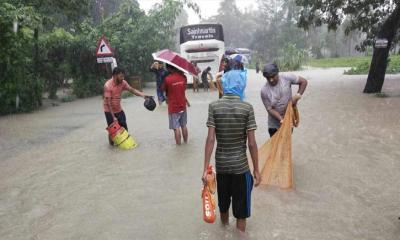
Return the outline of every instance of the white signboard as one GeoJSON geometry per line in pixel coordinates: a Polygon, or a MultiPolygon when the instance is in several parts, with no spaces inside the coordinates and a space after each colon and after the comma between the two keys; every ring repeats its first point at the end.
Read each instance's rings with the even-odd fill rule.
{"type": "Polygon", "coordinates": [[[387,48],[388,44],[388,40],[386,39],[377,39],[375,43],[375,47],[378,48],[387,48]]]}
{"type": "Polygon", "coordinates": [[[114,62],[114,58],[112,57],[103,57],[101,58],[97,58],[97,63],[112,63],[114,62]]]}

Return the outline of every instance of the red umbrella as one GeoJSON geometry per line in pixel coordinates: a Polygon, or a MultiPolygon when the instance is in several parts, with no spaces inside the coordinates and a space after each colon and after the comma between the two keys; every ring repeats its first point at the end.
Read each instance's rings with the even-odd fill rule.
{"type": "Polygon", "coordinates": [[[186,59],[182,57],[178,54],[168,49],[165,49],[158,52],[152,54],[152,55],[155,60],[163,62],[171,65],[184,72],[184,73],[191,74],[195,76],[198,74],[193,64],[192,64],[186,59]]]}

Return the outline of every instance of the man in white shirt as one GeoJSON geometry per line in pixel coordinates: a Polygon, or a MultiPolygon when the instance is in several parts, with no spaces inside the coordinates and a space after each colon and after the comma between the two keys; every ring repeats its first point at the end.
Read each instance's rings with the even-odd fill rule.
{"type": "Polygon", "coordinates": [[[298,101],[302,96],[306,88],[308,81],[302,77],[291,74],[279,74],[279,70],[276,64],[270,63],[265,65],[263,69],[263,75],[267,80],[267,82],[261,90],[261,97],[265,107],[268,113],[268,125],[270,137],[271,137],[276,133],[280,126],[283,120],[284,115],[289,102],[291,99],[293,105],[296,106],[298,101]],[[299,86],[298,91],[296,95],[292,97],[292,91],[291,86],[294,84],[299,86]]]}

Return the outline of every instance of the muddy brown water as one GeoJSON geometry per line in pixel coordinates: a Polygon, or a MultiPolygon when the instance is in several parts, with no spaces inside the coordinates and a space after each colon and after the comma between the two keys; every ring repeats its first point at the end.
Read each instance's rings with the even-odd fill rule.
{"type": "MultiPolygon", "coordinates": [[[[400,124],[400,77],[395,75],[388,76],[383,89],[390,97],[384,98],[361,94],[367,76],[342,76],[343,69],[311,69],[297,73],[309,80],[309,86],[299,105],[301,120],[300,127],[293,133],[293,155],[296,189],[288,192],[273,188],[260,187],[253,190],[252,207],[252,216],[248,221],[247,233],[243,236],[235,231],[233,218],[229,227],[221,227],[218,220],[214,225],[202,222],[200,192],[208,103],[217,98],[217,92],[193,94],[191,90],[186,91],[192,106],[188,111],[189,144],[175,147],[172,133],[168,128],[167,108],[163,105],[152,112],[146,111],[141,98],[124,99],[122,104],[127,116],[129,129],[139,144],[136,150],[124,151],[109,147],[106,136],[104,115],[100,97],[74,101],[28,114],[11,115],[0,118],[0,240],[23,239],[213,239],[369,239],[396,240],[400,235],[400,124]]],[[[257,139],[260,146],[267,138],[267,116],[259,96],[261,87],[265,83],[262,76],[250,71],[247,92],[247,100],[254,105],[258,127],[257,139]]],[[[150,93],[155,93],[155,89],[145,89],[150,93]]]]}

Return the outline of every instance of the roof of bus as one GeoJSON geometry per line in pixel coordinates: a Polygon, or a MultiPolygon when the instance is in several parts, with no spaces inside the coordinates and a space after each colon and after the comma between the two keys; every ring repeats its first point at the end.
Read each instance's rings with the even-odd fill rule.
{"type": "Polygon", "coordinates": [[[209,25],[220,25],[222,28],[222,24],[218,23],[201,23],[199,24],[194,24],[182,26],[181,28],[188,27],[200,26],[209,25]]]}

